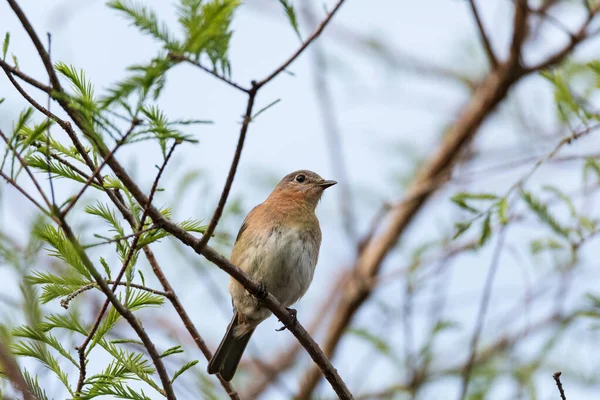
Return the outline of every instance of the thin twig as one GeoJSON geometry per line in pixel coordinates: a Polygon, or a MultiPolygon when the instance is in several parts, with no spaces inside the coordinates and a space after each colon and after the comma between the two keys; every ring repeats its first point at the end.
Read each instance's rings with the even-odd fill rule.
{"type": "Polygon", "coordinates": [[[168,54],[169,59],[182,62],[187,62],[207,72],[220,80],[237,89],[246,93],[250,94],[251,89],[245,88],[238,84],[223,76],[203,65],[197,60],[193,60],[185,55],[173,53],[172,52],[168,54]]]}
{"type": "Polygon", "coordinates": [[[249,93],[247,105],[240,132],[236,149],[224,187],[217,206],[206,230],[199,241],[197,250],[201,252],[203,248],[208,242],[213,234],[223,212],[237,169],[243,148],[248,127],[252,119],[252,112],[257,91],[257,87],[253,81],[253,86],[249,93]]]}
{"type": "Polygon", "coordinates": [[[571,35],[569,43],[561,49],[541,62],[532,66],[525,68],[526,72],[528,73],[547,69],[556,65],[561,61],[577,47],[581,43],[590,36],[586,33],[588,27],[600,10],[600,3],[597,3],[590,11],[586,19],[577,32],[571,35]]]}
{"type": "Polygon", "coordinates": [[[8,138],[0,128],[0,136],[5,142],[8,148],[17,158],[31,180],[42,197],[47,206],[51,209],[52,205],[49,201],[41,187],[35,178],[29,167],[22,158],[18,151],[12,146],[8,138]]]}
{"type": "Polygon", "coordinates": [[[47,216],[51,217],[51,214],[34,199],[33,199],[31,195],[21,187],[11,178],[2,171],[0,171],[0,177],[4,178],[6,181],[21,193],[37,207],[41,211],[47,216]]]}
{"type": "Polygon", "coordinates": [[[262,80],[256,83],[255,87],[258,89],[266,84],[273,79],[287,68],[291,63],[295,61],[310,44],[319,36],[335,14],[339,9],[344,2],[344,0],[339,0],[332,10],[321,23],[311,35],[301,46],[298,50],[287,59],[284,63],[268,76],[262,80]]]}
{"type": "Polygon", "coordinates": [[[121,236],[110,239],[105,240],[105,241],[84,245],[82,246],[86,249],[99,246],[113,243],[118,242],[129,239],[130,238],[158,229],[159,228],[155,226],[151,226],[151,227],[144,229],[140,231],[137,231],[128,235],[121,236]]]}
{"type": "Polygon", "coordinates": [[[562,400],[566,400],[566,396],[561,382],[560,377],[562,374],[560,371],[559,372],[555,372],[553,375],[553,377],[555,381],[560,394],[562,400]]]}
{"type": "Polygon", "coordinates": [[[497,67],[498,63],[497,57],[495,55],[489,39],[476,6],[475,0],[469,0],[470,5],[475,21],[476,22],[481,40],[486,52],[491,68],[494,69],[497,67]]]}
{"type": "MultiPolygon", "coordinates": [[[[87,285],[83,286],[67,296],[67,297],[61,300],[60,303],[61,307],[68,309],[69,303],[76,297],[80,294],[86,291],[90,290],[94,288],[98,288],[98,283],[92,283],[87,285]]],[[[138,289],[158,295],[168,297],[167,293],[141,285],[127,282],[107,281],[108,284],[115,284],[121,286],[126,286],[138,289]]]]}
{"type": "Polygon", "coordinates": [[[47,72],[53,89],[61,92],[62,90],[58,76],[54,70],[49,54],[48,54],[30,22],[18,4],[16,0],[7,0],[21,24],[27,32],[35,47],[42,61],[47,72]]]}
{"type": "Polygon", "coordinates": [[[485,320],[491,296],[494,279],[498,269],[501,252],[503,248],[505,239],[506,228],[504,226],[499,234],[498,241],[496,245],[484,287],[481,301],[477,317],[476,324],[471,341],[470,348],[470,354],[463,371],[462,378],[460,400],[464,400],[466,397],[472,369],[477,355],[477,349],[485,320]]]}
{"type": "MultiPolygon", "coordinates": [[[[56,206],[56,200],[54,188],[53,180],[50,167],[50,154],[49,150],[47,156],[47,161],[48,169],[47,171],[50,189],[51,193],[52,205],[53,210],[56,206]]],[[[50,149],[50,122],[48,119],[48,125],[46,135],[46,140],[47,148],[50,149]]],[[[51,35],[48,31],[47,35],[48,43],[48,49],[47,51],[50,58],[51,55],[51,35]]],[[[51,101],[52,99],[50,91],[47,98],[47,108],[50,112],[51,106],[51,101]]]]}

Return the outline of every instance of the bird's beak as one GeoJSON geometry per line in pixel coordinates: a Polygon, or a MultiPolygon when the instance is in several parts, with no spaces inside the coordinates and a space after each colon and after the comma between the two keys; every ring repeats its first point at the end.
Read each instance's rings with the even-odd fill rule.
{"type": "Polygon", "coordinates": [[[318,185],[324,189],[328,188],[336,184],[337,184],[337,182],[333,180],[323,180],[319,182],[318,185]]]}

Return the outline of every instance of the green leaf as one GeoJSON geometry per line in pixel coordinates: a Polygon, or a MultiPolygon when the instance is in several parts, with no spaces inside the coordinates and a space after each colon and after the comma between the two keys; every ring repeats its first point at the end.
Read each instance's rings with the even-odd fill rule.
{"type": "Polygon", "coordinates": [[[355,328],[348,329],[348,333],[355,335],[365,340],[374,346],[377,351],[386,355],[390,355],[391,351],[391,346],[386,342],[384,340],[365,329],[355,328]]]}
{"type": "Polygon", "coordinates": [[[46,225],[42,227],[35,229],[34,233],[41,239],[52,246],[52,249],[49,249],[51,255],[64,261],[73,267],[76,271],[89,280],[93,279],[81,259],[77,251],[67,238],[65,236],[62,230],[60,230],[50,225],[46,225]]]}
{"type": "Polygon", "coordinates": [[[179,21],[185,33],[185,38],[181,51],[190,53],[197,61],[203,53],[211,60],[214,71],[220,70],[224,76],[230,76],[231,69],[228,57],[229,44],[232,34],[230,27],[234,13],[241,3],[241,0],[214,0],[210,1],[192,0],[180,0],[180,6],[178,7],[179,21]]]}
{"type": "Polygon", "coordinates": [[[179,49],[179,44],[170,31],[167,24],[163,22],[159,22],[156,13],[139,2],[114,0],[107,3],[108,6],[125,14],[127,18],[131,20],[132,24],[137,27],[143,32],[148,34],[163,43],[167,49],[174,50],[179,49]]]}
{"type": "Polygon", "coordinates": [[[34,395],[36,400],[49,400],[45,390],[41,388],[39,384],[37,375],[33,377],[31,375],[26,369],[23,369],[23,375],[25,379],[28,388],[30,392],[34,395]]]}
{"type": "Polygon", "coordinates": [[[162,359],[162,357],[166,357],[173,354],[183,353],[184,351],[180,345],[178,345],[173,347],[172,347],[164,351],[160,356],[162,359]]]}
{"type": "Polygon", "coordinates": [[[542,239],[533,240],[530,244],[530,251],[534,254],[538,254],[544,251],[551,251],[562,250],[566,248],[565,245],[556,240],[552,238],[546,238],[542,239]]]}
{"type": "Polygon", "coordinates": [[[502,225],[506,225],[508,223],[508,219],[507,215],[508,211],[508,201],[506,197],[503,197],[498,204],[498,213],[500,222],[502,225]]]}
{"type": "Polygon", "coordinates": [[[588,179],[589,173],[592,172],[596,175],[596,181],[600,183],[600,165],[595,158],[591,157],[587,157],[585,162],[583,170],[583,179],[584,183],[587,183],[588,179]]]}
{"type": "Polygon", "coordinates": [[[541,188],[544,190],[553,193],[559,198],[563,201],[568,208],[570,212],[573,217],[577,216],[577,212],[574,206],[574,205],[568,195],[563,192],[562,190],[555,186],[551,185],[546,185],[541,188]]]}
{"type": "Polygon", "coordinates": [[[11,33],[7,32],[4,39],[2,49],[2,59],[5,60],[9,46],[10,40],[10,34],[11,33]]]}
{"type": "Polygon", "coordinates": [[[546,204],[542,203],[539,199],[535,198],[531,193],[521,190],[520,194],[523,199],[532,211],[537,215],[540,220],[550,227],[553,231],[562,236],[568,239],[569,237],[569,230],[561,225],[550,213],[546,204]]]}
{"type": "Polygon", "coordinates": [[[198,363],[198,360],[194,360],[187,363],[183,366],[177,371],[174,374],[171,380],[172,383],[183,373],[190,368],[198,363]]]}
{"type": "Polygon", "coordinates": [[[456,224],[455,222],[455,227],[456,231],[453,237],[453,240],[457,239],[461,235],[468,230],[472,223],[473,222],[457,222],[456,224]]]}
{"type": "Polygon", "coordinates": [[[475,208],[468,204],[467,205],[467,200],[482,201],[490,200],[494,200],[498,199],[498,196],[488,193],[472,193],[460,192],[451,197],[451,201],[452,201],[460,207],[468,211],[475,213],[479,212],[479,210],[475,208]]]}
{"type": "Polygon", "coordinates": [[[488,213],[482,225],[482,228],[479,241],[479,246],[482,246],[487,242],[491,235],[491,213],[488,213]]]}
{"type": "Polygon", "coordinates": [[[303,42],[303,40],[300,33],[297,19],[295,11],[292,4],[289,2],[285,0],[279,0],[280,4],[283,6],[284,10],[285,13],[300,42],[303,42]]]}

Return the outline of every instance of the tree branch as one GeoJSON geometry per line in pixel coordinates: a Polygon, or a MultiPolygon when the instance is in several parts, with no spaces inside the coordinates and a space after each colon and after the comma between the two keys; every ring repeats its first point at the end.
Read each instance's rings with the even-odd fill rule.
{"type": "Polygon", "coordinates": [[[339,0],[332,10],[320,24],[307,40],[303,43],[299,49],[291,56],[279,67],[275,71],[255,85],[256,89],[258,89],[263,86],[269,82],[286,69],[291,63],[295,61],[310,44],[319,36],[335,14],[339,9],[344,2],[344,0],[339,0]]]}
{"type": "Polygon", "coordinates": [[[553,377],[555,381],[560,394],[562,400],[567,400],[566,397],[560,378],[560,377],[562,373],[560,371],[553,374],[553,377]]]}
{"type": "Polygon", "coordinates": [[[476,5],[474,0],[469,0],[471,10],[479,31],[479,35],[490,63],[491,69],[495,69],[497,67],[498,63],[497,57],[495,55],[489,39],[486,32],[484,27],[476,5]]]}
{"type": "Polygon", "coordinates": [[[506,228],[503,226],[500,232],[497,244],[492,257],[492,260],[485,283],[477,319],[470,346],[470,354],[462,375],[460,400],[464,400],[467,394],[471,373],[477,353],[477,348],[485,320],[491,296],[492,288],[496,273],[498,269],[500,257],[504,244],[506,228]]]}
{"type": "Polygon", "coordinates": [[[27,32],[35,47],[41,59],[48,74],[53,90],[62,91],[61,85],[57,75],[54,69],[49,55],[28,19],[18,4],[16,0],[7,0],[21,24],[27,32]]]}
{"type": "Polygon", "coordinates": [[[570,40],[568,44],[545,60],[532,66],[525,68],[526,73],[534,72],[550,68],[561,62],[566,57],[573,52],[574,49],[588,37],[587,32],[587,28],[600,11],[600,3],[597,3],[590,11],[586,19],[577,32],[570,36],[570,40]]]}
{"type": "Polygon", "coordinates": [[[193,60],[188,57],[184,55],[170,52],[168,56],[170,60],[182,62],[187,62],[207,72],[223,82],[237,89],[246,93],[250,94],[252,89],[247,89],[217,73],[216,71],[210,69],[203,65],[198,61],[193,60]]]}
{"type": "Polygon", "coordinates": [[[249,94],[245,115],[244,116],[236,149],[224,187],[217,206],[206,230],[200,240],[198,246],[199,252],[207,244],[214,232],[224,210],[237,169],[243,148],[249,124],[251,122],[254,103],[258,88],[253,81],[252,84],[252,89],[247,93],[249,94]]]}
{"type": "Polygon", "coordinates": [[[0,342],[0,364],[4,367],[3,372],[12,383],[15,388],[23,394],[23,400],[36,400],[35,396],[30,392],[24,377],[15,359],[11,355],[7,347],[3,342],[0,342]]]}

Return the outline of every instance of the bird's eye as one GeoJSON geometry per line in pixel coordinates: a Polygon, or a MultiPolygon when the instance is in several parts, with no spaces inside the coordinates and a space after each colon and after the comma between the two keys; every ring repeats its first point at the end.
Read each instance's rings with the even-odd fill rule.
{"type": "Polygon", "coordinates": [[[299,183],[303,183],[306,179],[305,175],[301,174],[300,174],[296,176],[295,180],[299,183]]]}

